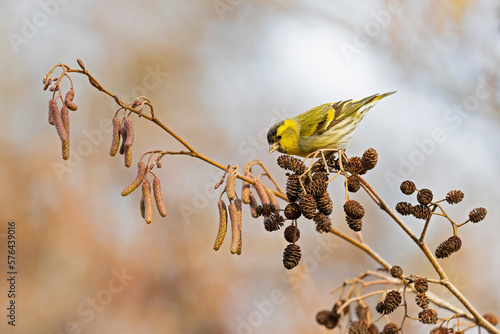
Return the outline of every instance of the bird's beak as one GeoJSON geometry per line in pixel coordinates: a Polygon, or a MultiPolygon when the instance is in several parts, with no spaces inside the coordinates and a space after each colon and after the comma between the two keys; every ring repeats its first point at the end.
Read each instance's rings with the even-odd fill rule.
{"type": "Polygon", "coordinates": [[[275,151],[279,148],[279,143],[275,143],[271,144],[269,148],[269,152],[270,154],[275,151]]]}

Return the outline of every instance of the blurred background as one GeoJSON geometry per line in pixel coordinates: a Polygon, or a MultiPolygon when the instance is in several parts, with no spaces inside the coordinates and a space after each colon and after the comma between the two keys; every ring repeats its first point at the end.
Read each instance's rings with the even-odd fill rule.
{"type": "MultiPolygon", "coordinates": [[[[395,90],[399,92],[380,102],[361,123],[347,154],[358,155],[371,146],[379,152],[379,165],[365,177],[392,208],[400,201],[416,201],[398,192],[401,180],[412,179],[419,188],[431,188],[437,200],[454,188],[465,192],[464,202],[448,209],[456,221],[465,221],[470,210],[481,205],[489,210],[485,221],[461,228],[462,250],[450,258],[440,261],[454,283],[481,313],[499,313],[499,235],[500,99],[498,91],[500,54],[500,5],[494,0],[392,1],[357,2],[228,0],[192,1],[143,1],[139,2],[44,0],[32,1],[0,2],[1,56],[0,194],[0,297],[1,333],[327,333],[314,319],[318,311],[331,308],[339,297],[329,291],[348,278],[379,266],[360,251],[332,235],[318,234],[306,220],[301,225],[302,264],[290,272],[282,267],[282,252],[286,245],[281,232],[270,233],[244,208],[243,255],[230,255],[228,240],[217,253],[212,249],[218,225],[217,201],[220,192],[212,189],[222,172],[198,160],[181,156],[167,156],[157,174],[161,178],[168,214],[164,219],[155,212],[153,223],[148,226],[139,215],[139,190],[124,198],[119,193],[136,176],[136,168],[125,169],[122,156],[109,157],[110,134],[108,125],[116,109],[112,99],[94,89],[85,77],[73,74],[78,111],[71,113],[71,159],[65,162],[61,157],[59,137],[47,121],[47,106],[51,93],[42,91],[42,77],[60,61],[77,69],[76,59],[81,58],[98,81],[126,102],[144,94],[153,101],[158,118],[196,149],[223,165],[232,161],[242,165],[253,159],[261,159],[284,187],[285,175],[275,164],[277,153],[269,156],[265,135],[271,124],[321,104],[395,90]],[[17,222],[17,324],[14,330],[6,324],[7,221],[17,222]]],[[[437,278],[433,270],[403,232],[362,193],[351,196],[365,205],[364,240],[389,262],[402,266],[405,272],[437,278]]],[[[142,153],[153,149],[176,150],[183,148],[158,127],[135,116],[134,166],[142,153]]],[[[342,181],[329,188],[334,201],[333,226],[352,235],[344,222],[342,181]]],[[[427,238],[431,250],[453,233],[445,219],[434,219],[427,238]]],[[[413,321],[406,321],[406,332],[415,333],[431,330],[413,321]]],[[[409,217],[407,225],[419,234],[423,222],[409,217]]],[[[450,294],[434,286],[434,293],[456,303],[450,294]]],[[[376,297],[367,300],[372,306],[378,301],[376,297]]]]}

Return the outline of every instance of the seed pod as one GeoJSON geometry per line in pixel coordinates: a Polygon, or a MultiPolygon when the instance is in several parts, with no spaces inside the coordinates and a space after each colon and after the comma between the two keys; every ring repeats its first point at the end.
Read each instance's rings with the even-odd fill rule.
{"type": "Polygon", "coordinates": [[[340,317],[338,314],[329,310],[325,310],[318,312],[316,316],[316,320],[319,324],[323,325],[328,329],[334,329],[338,324],[340,317]]]}
{"type": "Polygon", "coordinates": [[[61,118],[63,125],[64,128],[69,138],[69,111],[68,109],[64,104],[61,108],[61,118]]]}
{"type": "Polygon", "coordinates": [[[304,194],[300,199],[300,208],[303,216],[307,219],[313,219],[316,213],[316,201],[314,197],[310,194],[304,194]]]}
{"type": "Polygon", "coordinates": [[[354,193],[358,191],[360,189],[361,185],[359,179],[354,175],[352,175],[347,178],[347,185],[348,191],[354,193]]]}
{"type": "Polygon", "coordinates": [[[46,76],[43,80],[44,87],[43,89],[44,91],[47,90],[47,89],[52,82],[52,79],[49,79],[47,80],[46,76]]]}
{"type": "Polygon", "coordinates": [[[354,200],[348,200],[344,205],[344,210],[347,216],[348,216],[354,219],[361,219],[364,215],[364,209],[360,203],[354,200]]]}
{"type": "Polygon", "coordinates": [[[227,179],[226,182],[226,186],[225,188],[227,196],[230,201],[232,201],[234,200],[236,196],[235,187],[236,176],[233,172],[233,170],[231,167],[228,171],[227,179]]]}
{"type": "Polygon", "coordinates": [[[418,315],[419,320],[421,323],[428,324],[435,324],[438,320],[438,315],[437,311],[431,308],[427,308],[427,309],[422,310],[418,315]]]}
{"type": "Polygon", "coordinates": [[[56,100],[52,99],[49,102],[49,107],[52,114],[52,119],[56,128],[58,134],[61,141],[63,141],[68,140],[69,136],[65,130],[62,120],[61,115],[58,108],[56,100]]]}
{"type": "Polygon", "coordinates": [[[300,237],[300,231],[296,226],[292,225],[290,225],[285,229],[284,234],[285,240],[289,242],[290,243],[295,243],[300,237]]]}
{"type": "Polygon", "coordinates": [[[429,301],[425,293],[418,293],[415,298],[415,301],[417,305],[423,309],[427,308],[429,305],[429,301]]]}
{"type": "Polygon", "coordinates": [[[418,191],[417,196],[417,200],[420,204],[425,205],[430,204],[433,198],[433,194],[431,190],[425,188],[418,191]]]}
{"type": "Polygon", "coordinates": [[[256,210],[258,206],[258,203],[253,193],[250,192],[249,197],[250,200],[250,204],[251,214],[253,218],[258,218],[259,216],[259,214],[257,214],[256,210]]]}
{"type": "Polygon", "coordinates": [[[396,211],[401,214],[401,215],[406,216],[411,214],[413,208],[411,204],[406,202],[399,202],[396,206],[396,211]]]}
{"type": "Polygon", "coordinates": [[[361,159],[362,167],[363,165],[364,169],[369,170],[373,169],[376,165],[378,161],[378,154],[376,150],[372,148],[370,148],[364,152],[361,159]]]}
{"type": "Polygon", "coordinates": [[[346,165],[344,165],[345,169],[346,170],[352,174],[357,174],[361,175],[366,173],[367,170],[363,167],[361,158],[356,156],[355,157],[351,157],[346,165]]]}
{"type": "Polygon", "coordinates": [[[153,215],[152,203],[151,190],[151,184],[149,180],[145,179],[142,184],[142,190],[145,208],[145,219],[148,224],[151,223],[153,215]]]}
{"type": "Polygon", "coordinates": [[[297,266],[301,258],[301,250],[299,246],[295,244],[290,244],[285,248],[283,256],[283,263],[285,268],[289,270],[292,269],[297,266]]]}
{"type": "Polygon", "coordinates": [[[320,197],[325,193],[327,189],[327,185],[328,177],[326,173],[321,171],[318,171],[313,174],[312,178],[312,182],[310,182],[306,188],[306,192],[311,194],[316,197],[320,197]]]}
{"type": "Polygon", "coordinates": [[[131,166],[132,164],[132,149],[129,147],[125,147],[125,158],[124,156],[125,165],[127,168],[131,166]]]}
{"type": "Polygon", "coordinates": [[[473,223],[477,223],[481,221],[486,217],[487,211],[485,208],[481,207],[480,207],[472,210],[469,214],[469,220],[473,222],[473,223]]]}
{"type": "Polygon", "coordinates": [[[224,240],[226,234],[227,228],[227,210],[226,205],[221,199],[218,203],[219,213],[219,227],[216,239],[214,246],[214,250],[218,250],[221,246],[224,240]]]}
{"type": "Polygon", "coordinates": [[[436,257],[439,258],[445,258],[450,256],[451,254],[460,250],[462,243],[461,239],[457,236],[454,235],[449,238],[441,243],[437,248],[435,252],[436,257]]]}
{"type": "Polygon", "coordinates": [[[401,190],[403,194],[407,195],[411,195],[416,189],[416,188],[415,184],[411,181],[409,180],[405,180],[407,181],[402,182],[400,186],[400,190],[401,190]]]}
{"type": "Polygon", "coordinates": [[[110,150],[110,154],[111,156],[115,156],[118,151],[120,142],[120,125],[121,121],[119,117],[114,117],[112,122],[113,124],[112,142],[110,150]]]}
{"type": "Polygon", "coordinates": [[[285,207],[284,214],[286,218],[291,219],[298,219],[301,215],[300,205],[296,203],[290,203],[285,207]]]}
{"type": "Polygon", "coordinates": [[[124,120],[124,124],[123,124],[126,134],[126,139],[124,143],[125,147],[131,147],[134,141],[135,136],[134,134],[134,130],[132,121],[130,118],[126,117],[124,120]]]}
{"type": "Polygon", "coordinates": [[[402,278],[403,272],[402,268],[400,266],[394,265],[396,266],[391,267],[390,273],[391,271],[391,276],[395,278],[402,278]]]}
{"type": "Polygon", "coordinates": [[[132,183],[127,186],[121,193],[122,196],[126,196],[128,195],[138,187],[142,182],[146,174],[147,170],[146,166],[144,162],[140,161],[138,164],[138,172],[136,177],[132,182],[132,183]]]}
{"type": "Polygon", "coordinates": [[[301,174],[304,173],[304,172],[306,168],[302,160],[291,156],[285,155],[281,155],[277,160],[278,165],[282,168],[285,169],[292,171],[295,173],[301,174]]]}
{"type": "Polygon", "coordinates": [[[411,214],[416,218],[425,220],[429,218],[431,216],[431,212],[428,206],[421,204],[414,206],[411,209],[411,214]]]}
{"type": "Polygon", "coordinates": [[[70,157],[70,148],[69,139],[65,139],[67,140],[62,140],[62,155],[64,160],[68,160],[70,157]]]}
{"type": "Polygon", "coordinates": [[[269,199],[271,203],[275,208],[276,210],[280,210],[280,207],[279,202],[276,196],[273,191],[269,188],[264,186],[265,189],[268,195],[269,199]]]}
{"type": "Polygon", "coordinates": [[[157,208],[159,213],[162,217],[166,217],[167,213],[163,198],[161,191],[161,187],[160,180],[159,178],[155,177],[153,181],[153,191],[157,208]]]}
{"type": "Polygon", "coordinates": [[[320,233],[327,233],[331,230],[332,226],[331,220],[329,216],[327,216],[320,212],[319,212],[315,214],[314,219],[313,219],[316,224],[316,230],[320,233]]]}
{"type": "Polygon", "coordinates": [[[368,325],[366,321],[353,321],[349,323],[348,332],[349,334],[368,333],[368,325]]]}
{"type": "Polygon", "coordinates": [[[278,211],[273,204],[264,204],[262,205],[257,206],[256,211],[256,212],[259,216],[263,216],[268,217],[272,215],[272,214],[276,214],[278,211]]]}
{"type": "Polygon", "coordinates": [[[241,240],[241,221],[239,220],[239,216],[237,208],[234,202],[229,204],[229,214],[231,222],[232,238],[230,250],[231,254],[235,254],[238,250],[240,246],[241,240]]]}
{"type": "Polygon", "coordinates": [[[251,190],[250,187],[250,183],[246,181],[243,181],[242,188],[241,197],[244,204],[249,204],[250,202],[250,194],[251,190]]]}
{"type": "Polygon", "coordinates": [[[398,330],[399,330],[399,326],[397,324],[393,323],[387,323],[384,327],[381,333],[382,334],[397,334],[398,330]]]}
{"type": "Polygon", "coordinates": [[[79,107],[75,104],[77,103],[72,102],[74,98],[74,91],[75,90],[71,89],[66,94],[64,103],[68,108],[69,110],[76,111],[78,108],[79,107]]]}
{"type": "Polygon", "coordinates": [[[303,190],[300,184],[300,175],[296,174],[292,174],[288,176],[288,177],[286,185],[286,193],[287,197],[290,202],[295,202],[299,199],[302,194],[303,190]]]}
{"type": "Polygon", "coordinates": [[[279,214],[274,213],[268,217],[264,217],[264,226],[266,230],[267,231],[271,232],[279,230],[284,224],[285,219],[279,214]]]}
{"type": "Polygon", "coordinates": [[[464,197],[464,193],[460,190],[452,190],[448,192],[446,196],[446,201],[450,204],[457,204],[462,201],[462,200],[464,197]]]}
{"type": "Polygon", "coordinates": [[[254,187],[256,190],[259,197],[261,201],[261,204],[270,204],[270,200],[268,195],[265,189],[265,186],[257,179],[255,179],[254,187]]]}
{"type": "Polygon", "coordinates": [[[428,283],[426,278],[418,278],[414,283],[415,290],[419,293],[426,293],[428,290],[428,283]]]}
{"type": "Polygon", "coordinates": [[[354,231],[356,232],[360,232],[362,229],[362,220],[360,219],[355,219],[351,217],[346,215],[346,221],[349,227],[350,228],[354,231]]]}
{"type": "Polygon", "coordinates": [[[389,291],[385,299],[384,300],[385,310],[385,314],[389,314],[393,312],[400,304],[402,300],[401,294],[397,291],[396,290],[392,290],[390,291],[389,291]]]}
{"type": "Polygon", "coordinates": [[[317,205],[317,209],[322,213],[327,216],[331,214],[333,206],[332,201],[328,192],[324,192],[324,193],[321,197],[317,197],[316,199],[317,205]]]}

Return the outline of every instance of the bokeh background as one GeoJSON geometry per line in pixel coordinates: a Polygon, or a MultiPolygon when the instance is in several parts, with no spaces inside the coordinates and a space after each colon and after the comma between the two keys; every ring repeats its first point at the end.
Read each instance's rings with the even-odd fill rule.
{"type": "MultiPolygon", "coordinates": [[[[62,161],[58,136],[47,122],[47,103],[51,93],[42,91],[42,78],[54,65],[61,62],[75,68],[80,57],[90,72],[108,89],[126,102],[145,94],[154,102],[158,118],[202,153],[223,164],[261,159],[283,185],[286,176],[275,164],[276,155],[268,156],[264,134],[274,121],[297,114],[319,104],[396,90],[396,94],[380,102],[361,123],[348,153],[358,155],[371,146],[379,150],[379,165],[365,177],[390,205],[409,200],[397,190],[404,178],[433,190],[437,199],[453,188],[465,192],[464,202],[449,209],[457,221],[465,220],[470,209],[484,205],[488,210],[486,221],[459,229],[464,245],[459,253],[441,262],[453,282],[481,312],[500,313],[499,244],[500,97],[498,92],[500,55],[500,6],[495,0],[396,1],[278,1],[240,0],[120,2],[116,1],[0,1],[1,60],[0,191],[0,296],[1,333],[319,333],[328,332],[314,322],[317,311],[330,308],[338,297],[329,291],[346,279],[378,266],[361,252],[334,236],[320,235],[306,221],[301,224],[302,265],[288,273],[281,264],[285,244],[281,232],[267,233],[260,220],[244,215],[242,256],[230,255],[228,242],[216,253],[212,249],[218,223],[216,203],[220,192],[212,189],[222,172],[198,160],[180,156],[166,157],[160,171],[169,216],[162,218],[155,213],[153,224],[146,225],[139,214],[139,191],[123,199],[119,192],[136,176],[135,168],[125,169],[121,156],[109,158],[110,135],[107,126],[115,111],[112,99],[96,91],[83,76],[73,75],[78,111],[71,114],[71,160],[62,161]],[[6,243],[7,221],[17,222],[17,327],[7,326],[6,243]]],[[[392,264],[403,266],[405,272],[436,277],[430,266],[397,226],[374,206],[364,193],[352,196],[366,205],[364,239],[392,264]]],[[[182,147],[159,128],[144,120],[135,120],[134,164],[143,152],[154,149],[175,150],[182,147]]],[[[427,239],[432,250],[452,233],[444,219],[434,219],[427,239]]],[[[334,225],[349,234],[342,213],[342,184],[338,182],[329,188],[334,200],[334,225]]],[[[431,329],[407,320],[405,332],[420,333],[431,329]]],[[[423,222],[409,217],[407,224],[418,233],[423,222]]],[[[435,286],[433,292],[456,303],[449,294],[435,286]]]]}

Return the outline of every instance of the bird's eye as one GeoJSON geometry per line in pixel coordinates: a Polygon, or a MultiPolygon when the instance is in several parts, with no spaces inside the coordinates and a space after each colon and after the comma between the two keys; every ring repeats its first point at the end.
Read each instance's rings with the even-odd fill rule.
{"type": "Polygon", "coordinates": [[[282,136],[280,135],[278,136],[276,136],[276,140],[278,141],[281,140],[282,136]]]}

